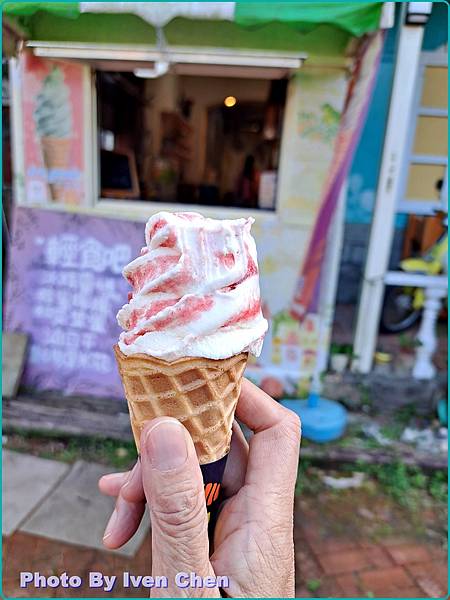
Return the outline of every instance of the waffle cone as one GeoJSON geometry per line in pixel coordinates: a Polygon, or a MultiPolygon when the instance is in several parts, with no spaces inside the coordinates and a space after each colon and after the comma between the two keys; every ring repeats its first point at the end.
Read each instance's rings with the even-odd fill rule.
{"type": "Polygon", "coordinates": [[[136,445],[139,452],[141,431],[146,421],[162,416],[176,417],[187,428],[194,442],[200,464],[210,463],[220,459],[229,451],[235,409],[240,392],[242,376],[247,362],[247,352],[229,358],[218,360],[204,358],[188,357],[169,362],[142,354],[125,356],[116,344],[114,349],[128,404],[132,429],[136,445]]]}
{"type": "MultiPolygon", "coordinates": [[[[65,169],[68,167],[69,163],[71,144],[71,138],[61,138],[46,136],[41,138],[41,144],[44,163],[47,169],[65,169]]],[[[52,198],[55,202],[63,202],[64,200],[65,188],[63,184],[58,182],[49,183],[49,185],[52,198]]]]}

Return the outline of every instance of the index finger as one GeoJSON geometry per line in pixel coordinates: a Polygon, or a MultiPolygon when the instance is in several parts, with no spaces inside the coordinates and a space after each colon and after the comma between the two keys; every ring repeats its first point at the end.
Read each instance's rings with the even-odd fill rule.
{"type": "Polygon", "coordinates": [[[283,421],[287,416],[293,413],[274,400],[267,394],[247,379],[243,378],[239,400],[236,409],[236,414],[237,418],[253,431],[257,433],[273,427],[283,421]]]}
{"type": "Polygon", "coordinates": [[[256,490],[257,496],[265,496],[269,502],[274,493],[285,497],[287,504],[292,500],[297,472],[301,429],[300,420],[294,412],[280,405],[255,385],[244,379],[242,383],[241,393],[237,406],[237,417],[256,433],[249,441],[249,457],[245,482],[256,490]]]}

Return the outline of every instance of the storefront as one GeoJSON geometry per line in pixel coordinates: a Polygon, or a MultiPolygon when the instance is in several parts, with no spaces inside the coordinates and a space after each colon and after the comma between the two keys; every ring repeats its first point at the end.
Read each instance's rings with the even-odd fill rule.
{"type": "Polygon", "coordinates": [[[272,324],[254,377],[275,377],[290,392],[314,370],[320,345],[326,348],[329,324],[318,316],[332,311],[337,269],[330,244],[337,244],[342,220],[332,217],[341,188],[346,161],[338,153],[351,156],[351,138],[370,90],[368,71],[376,67],[383,37],[375,35],[383,12],[383,4],[347,4],[291,3],[276,13],[268,4],[203,3],[126,3],[71,3],[64,5],[13,3],[6,8],[6,17],[27,32],[27,37],[10,67],[15,210],[5,326],[30,334],[30,352],[25,373],[25,382],[38,387],[54,387],[68,391],[121,395],[120,385],[110,349],[118,333],[113,316],[126,297],[126,284],[120,280],[120,267],[137,253],[143,241],[142,223],[158,210],[195,210],[217,218],[234,218],[250,214],[255,218],[254,233],[258,247],[264,312],[272,324]],[[300,271],[306,255],[313,262],[311,239],[320,246],[322,286],[312,308],[298,321],[291,314],[300,271]],[[355,94],[352,118],[347,112],[349,83],[360,82],[361,97],[355,94]],[[316,236],[317,219],[328,193],[327,228],[316,236]],[[355,58],[363,45],[367,45],[365,72],[354,75],[355,58]]]}

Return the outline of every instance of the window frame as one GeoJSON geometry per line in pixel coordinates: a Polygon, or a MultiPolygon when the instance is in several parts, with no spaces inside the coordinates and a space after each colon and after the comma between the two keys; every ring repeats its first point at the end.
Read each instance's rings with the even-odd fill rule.
{"type": "MultiPolygon", "coordinates": [[[[115,44],[90,44],[71,42],[54,42],[31,40],[26,42],[26,46],[36,57],[45,59],[69,61],[84,65],[86,74],[83,104],[85,115],[83,132],[84,140],[84,149],[85,203],[76,207],[60,204],[34,204],[26,201],[24,189],[20,182],[24,164],[20,151],[20,141],[23,137],[23,125],[20,85],[14,85],[12,90],[13,118],[15,122],[13,136],[13,154],[15,166],[14,194],[17,204],[51,210],[76,212],[106,217],[146,221],[149,214],[162,210],[175,211],[182,209],[186,211],[201,211],[205,216],[231,219],[244,217],[252,212],[260,223],[271,224],[278,222],[282,215],[280,192],[282,186],[284,153],[283,149],[286,121],[286,110],[283,118],[275,209],[253,209],[234,207],[148,201],[131,199],[129,200],[102,198],[100,192],[99,149],[97,107],[98,102],[93,61],[102,57],[113,65],[112,59],[122,57],[125,51],[130,61],[139,55],[143,67],[152,57],[157,59],[155,48],[147,46],[115,44]],[[99,53],[96,59],[95,52],[99,53]]],[[[268,74],[276,70],[292,77],[300,68],[308,56],[303,52],[287,52],[248,50],[236,50],[232,48],[176,48],[176,50],[189,57],[189,61],[193,67],[200,53],[206,66],[212,61],[210,56],[218,56],[218,65],[240,68],[240,61],[245,57],[245,68],[254,68],[255,77],[263,78],[260,69],[269,62],[268,74]]],[[[18,60],[15,65],[11,64],[12,76],[17,73],[18,60]]],[[[299,225],[304,224],[300,218],[299,225]]]]}
{"type": "Polygon", "coordinates": [[[414,144],[418,123],[420,116],[441,117],[448,117],[448,109],[427,107],[421,105],[421,101],[425,79],[425,71],[427,67],[444,67],[448,69],[448,59],[446,50],[441,49],[434,51],[422,51],[416,80],[412,111],[413,120],[409,132],[407,142],[407,150],[404,155],[399,193],[397,201],[397,213],[415,214],[426,216],[434,215],[436,211],[443,210],[447,211],[448,157],[433,155],[422,155],[414,154],[414,144]],[[421,199],[411,199],[406,197],[410,169],[411,165],[433,165],[445,167],[443,184],[439,200],[421,199]]]}

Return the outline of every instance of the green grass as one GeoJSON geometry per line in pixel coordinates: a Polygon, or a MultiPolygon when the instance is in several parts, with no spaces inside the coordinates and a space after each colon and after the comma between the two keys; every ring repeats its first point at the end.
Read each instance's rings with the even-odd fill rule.
{"type": "Polygon", "coordinates": [[[366,414],[370,414],[373,409],[373,404],[369,389],[368,387],[363,384],[359,385],[360,396],[361,408],[366,414]]]}
{"type": "Polygon", "coordinates": [[[417,408],[414,403],[410,403],[400,407],[395,411],[394,416],[395,419],[399,425],[405,427],[410,424],[411,420],[417,416],[417,408]]]}
{"type": "Polygon", "coordinates": [[[399,461],[381,465],[372,465],[361,462],[354,466],[345,466],[344,469],[352,471],[356,470],[365,472],[377,481],[383,491],[400,505],[412,509],[417,508],[420,492],[427,492],[434,500],[447,504],[448,498],[448,490],[447,473],[442,470],[436,471],[430,474],[417,467],[410,467],[399,461]]]}
{"type": "Polygon", "coordinates": [[[6,447],[13,450],[30,453],[42,457],[69,463],[73,463],[77,460],[82,460],[101,463],[120,470],[125,470],[135,463],[137,455],[134,441],[121,441],[110,439],[104,439],[88,437],[71,437],[33,432],[17,430],[7,435],[8,440],[6,447]]]}
{"type": "MultiPolygon", "coordinates": [[[[43,457],[70,463],[80,460],[98,462],[119,470],[126,470],[134,464],[137,455],[134,441],[120,441],[109,439],[100,439],[88,437],[68,437],[16,430],[18,431],[7,435],[8,440],[6,446],[13,450],[27,452],[43,457]]],[[[342,473],[357,471],[363,471],[375,482],[383,492],[395,500],[400,505],[415,511],[420,504],[420,497],[425,493],[435,501],[447,505],[448,497],[447,471],[440,470],[429,473],[417,467],[408,467],[398,460],[386,465],[371,465],[363,462],[341,465],[339,469],[342,473]]],[[[307,494],[316,494],[325,488],[319,476],[320,470],[309,460],[301,458],[295,490],[296,495],[307,494]]]]}
{"type": "Polygon", "coordinates": [[[307,589],[312,593],[318,591],[322,584],[321,580],[317,579],[311,579],[307,580],[306,585],[307,589]]]}
{"type": "Polygon", "coordinates": [[[127,469],[136,458],[136,450],[134,442],[123,442],[109,439],[103,440],[98,440],[87,438],[73,438],[69,440],[66,448],[58,455],[54,458],[66,462],[73,462],[80,458],[87,460],[93,460],[110,465],[118,469],[127,469]]]}
{"type": "Polygon", "coordinates": [[[297,476],[295,492],[296,495],[307,494],[313,495],[319,492],[323,488],[323,484],[314,468],[312,468],[311,462],[307,459],[301,459],[299,463],[299,467],[297,476]]]}
{"type": "MultiPolygon", "coordinates": [[[[435,501],[447,505],[448,499],[448,484],[446,471],[440,470],[429,473],[417,467],[409,467],[398,461],[389,464],[381,465],[373,465],[362,462],[358,462],[354,464],[344,464],[340,466],[339,471],[345,473],[360,471],[366,473],[369,478],[376,483],[379,489],[401,506],[415,511],[420,505],[424,493],[428,494],[435,501]]],[[[309,460],[301,459],[296,484],[296,495],[309,494],[316,494],[325,487],[318,475],[318,471],[309,460]]],[[[339,489],[335,493],[340,494],[339,489]]]]}
{"type": "Polygon", "coordinates": [[[429,486],[429,490],[430,494],[434,499],[447,505],[448,503],[448,488],[447,473],[444,471],[436,471],[430,478],[429,486]]]}
{"type": "Polygon", "coordinates": [[[385,437],[391,440],[396,441],[400,440],[404,427],[401,423],[396,422],[387,424],[380,427],[380,433],[385,437]]]}

